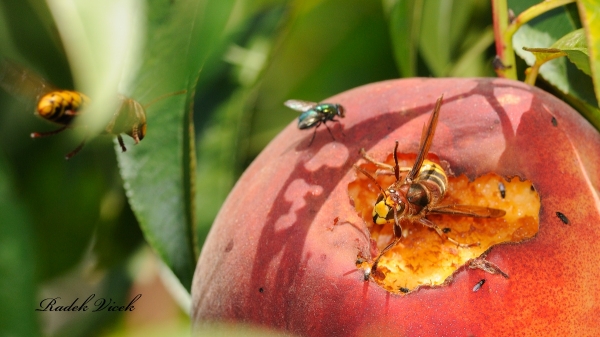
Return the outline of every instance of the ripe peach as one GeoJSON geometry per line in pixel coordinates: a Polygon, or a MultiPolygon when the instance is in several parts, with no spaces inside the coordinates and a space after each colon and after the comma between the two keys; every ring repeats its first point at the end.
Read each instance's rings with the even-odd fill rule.
{"type": "Polygon", "coordinates": [[[324,101],[343,104],[347,116],[338,123],[329,123],[335,142],[321,125],[312,146],[308,146],[313,131],[299,130],[293,122],[261,153],[240,179],[217,216],[198,262],[192,289],[194,329],[210,322],[229,322],[258,325],[306,336],[363,336],[444,335],[448,336],[563,335],[600,335],[600,268],[600,135],[569,106],[547,93],[519,82],[487,79],[407,79],[375,83],[344,92],[324,101]],[[533,238],[513,244],[495,245],[486,257],[508,274],[509,278],[459,266],[450,281],[438,286],[417,288],[407,294],[391,294],[372,280],[364,281],[364,272],[355,265],[358,254],[373,258],[378,248],[372,247],[368,228],[375,226],[365,220],[349,195],[349,185],[359,178],[353,164],[364,163],[359,151],[362,147],[373,157],[382,160],[392,152],[395,140],[399,140],[399,153],[414,154],[418,149],[423,124],[427,121],[436,101],[443,93],[444,99],[430,153],[447,162],[453,175],[475,179],[491,172],[504,177],[519,177],[531,181],[540,197],[539,230],[533,238]]]}

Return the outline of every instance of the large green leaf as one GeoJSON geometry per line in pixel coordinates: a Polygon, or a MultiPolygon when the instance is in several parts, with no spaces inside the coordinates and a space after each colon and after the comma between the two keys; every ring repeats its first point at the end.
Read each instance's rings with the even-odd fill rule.
{"type": "MultiPolygon", "coordinates": [[[[590,0],[579,0],[578,3],[579,12],[582,23],[585,28],[590,61],[591,75],[593,79],[596,99],[600,102],[600,16],[600,4],[598,1],[590,0]]],[[[600,114],[596,116],[600,122],[600,114]]]]}
{"type": "MultiPolygon", "coordinates": [[[[128,198],[147,240],[189,291],[191,285],[198,249],[195,243],[194,188],[195,165],[193,127],[191,112],[191,95],[178,95],[165,98],[147,108],[148,135],[137,147],[127,142],[128,151],[118,156],[128,198]]],[[[152,1],[149,6],[148,42],[139,71],[140,76],[131,84],[130,95],[142,103],[146,103],[165,94],[185,89],[189,94],[194,91],[199,72],[213,44],[221,36],[233,5],[233,1],[217,1],[207,0],[197,1],[188,0],[174,2],[152,1]]]]}

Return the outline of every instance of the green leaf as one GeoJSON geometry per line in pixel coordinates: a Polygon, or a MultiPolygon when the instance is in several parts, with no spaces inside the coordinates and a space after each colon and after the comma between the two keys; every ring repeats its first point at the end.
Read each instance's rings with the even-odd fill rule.
{"type": "MultiPolygon", "coordinates": [[[[564,6],[547,12],[524,25],[517,31],[513,38],[515,52],[530,66],[537,60],[533,54],[523,49],[523,47],[532,48],[549,48],[564,36],[580,28],[577,20],[572,17],[573,11],[564,6]]],[[[546,63],[539,70],[541,77],[557,90],[558,94],[564,96],[565,100],[577,107],[590,106],[598,106],[594,91],[594,86],[590,77],[580,70],[572,63],[563,58],[557,58],[546,63]]],[[[528,0],[521,1],[509,1],[509,5],[514,9],[516,15],[529,6],[534,5],[538,1],[528,0]]],[[[596,127],[600,127],[600,117],[591,110],[578,108],[596,127]]]]}
{"type": "Polygon", "coordinates": [[[391,37],[394,50],[394,54],[397,65],[402,77],[413,77],[417,75],[417,58],[418,46],[417,42],[420,34],[423,6],[423,0],[410,1],[400,0],[396,0],[391,3],[391,8],[388,13],[389,27],[391,37]]]}
{"type": "MultiPolygon", "coordinates": [[[[120,167],[129,200],[148,242],[158,253],[179,279],[185,288],[190,289],[199,248],[195,244],[194,185],[195,165],[193,127],[191,116],[191,98],[189,94],[167,97],[147,108],[148,134],[138,146],[127,143],[128,151],[123,153],[117,148],[120,167]]],[[[234,1],[209,0],[197,1],[187,0],[174,2],[154,1],[150,3],[147,50],[139,71],[140,76],[134,82],[131,96],[144,103],[166,94],[185,89],[191,94],[194,90],[199,72],[213,44],[222,35],[234,1]]]]}
{"type": "MultiPolygon", "coordinates": [[[[528,65],[532,65],[535,61],[535,56],[530,53],[523,50],[523,47],[534,48],[548,48],[559,39],[569,33],[578,28],[570,17],[569,12],[563,7],[550,11],[527,23],[520,28],[515,34],[513,38],[515,53],[525,60],[528,65]]],[[[509,1],[509,6],[514,12],[517,15],[524,10],[540,2],[537,0],[524,0],[518,1],[509,1]]],[[[544,76],[544,71],[542,70],[542,76],[544,76]]]]}
{"type": "Polygon", "coordinates": [[[524,47],[524,50],[531,52],[536,56],[536,62],[540,65],[546,62],[559,57],[566,56],[575,66],[586,74],[591,76],[589,60],[589,55],[584,31],[583,28],[574,31],[566,35],[551,45],[550,48],[528,48],[524,47]]]}
{"type": "Polygon", "coordinates": [[[560,49],[556,48],[535,48],[523,47],[523,50],[530,52],[534,55],[536,60],[535,64],[541,65],[546,62],[561,57],[566,56],[566,53],[560,49]]]}
{"type": "MultiPolygon", "coordinates": [[[[585,29],[585,33],[587,40],[587,44],[589,47],[590,72],[593,79],[595,94],[597,100],[600,101],[600,22],[598,15],[600,12],[600,4],[598,1],[588,0],[579,0],[577,3],[582,23],[585,29]]],[[[600,115],[597,115],[598,122],[600,119],[600,115]]]]}
{"type": "Polygon", "coordinates": [[[490,26],[474,34],[474,39],[468,43],[468,49],[464,51],[446,74],[451,77],[463,77],[490,76],[489,72],[491,71],[489,60],[485,60],[485,52],[494,42],[494,37],[493,28],[490,26]]]}
{"type": "Polygon", "coordinates": [[[35,275],[36,262],[34,249],[32,223],[18,197],[13,193],[14,189],[9,182],[12,180],[8,173],[4,158],[0,155],[0,302],[5,304],[0,307],[0,336],[34,336],[40,334],[37,318],[32,307],[37,300],[35,296],[36,292],[35,275]]]}
{"type": "Polygon", "coordinates": [[[566,35],[554,43],[551,47],[563,51],[571,62],[587,75],[591,75],[587,42],[585,36],[584,28],[573,31],[566,35]]]}
{"type": "Polygon", "coordinates": [[[465,30],[469,24],[472,12],[474,8],[474,1],[455,1],[449,0],[443,1],[425,0],[422,15],[422,26],[419,37],[419,47],[424,59],[431,70],[434,76],[445,76],[449,70],[453,59],[457,53],[456,51],[465,37],[465,30]]]}

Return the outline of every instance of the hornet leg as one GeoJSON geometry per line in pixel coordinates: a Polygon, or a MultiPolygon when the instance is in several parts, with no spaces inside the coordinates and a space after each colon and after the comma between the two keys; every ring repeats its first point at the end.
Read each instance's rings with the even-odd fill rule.
{"type": "Polygon", "coordinates": [[[68,153],[65,157],[66,160],[68,160],[72,158],[75,155],[82,149],[85,144],[87,137],[74,149],[74,150],[68,153]]]}
{"type": "Polygon", "coordinates": [[[122,149],[122,152],[126,152],[127,149],[126,148],[124,144],[124,142],[121,136],[122,135],[118,135],[117,137],[118,141],[119,144],[122,149]]]}
{"type": "Polygon", "coordinates": [[[68,126],[66,125],[56,130],[47,132],[34,132],[30,134],[30,137],[33,138],[40,138],[54,135],[59,133],[65,130],[68,126]]]}

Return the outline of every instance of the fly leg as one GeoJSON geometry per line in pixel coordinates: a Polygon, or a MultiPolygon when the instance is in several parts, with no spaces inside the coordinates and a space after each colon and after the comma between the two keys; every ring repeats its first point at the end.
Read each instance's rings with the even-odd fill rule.
{"type": "MultiPolygon", "coordinates": [[[[341,123],[340,121],[335,119],[331,119],[331,121],[341,123]]],[[[345,133],[344,135],[343,131],[340,131],[343,136],[345,137],[345,133]]]]}
{"type": "Polygon", "coordinates": [[[333,140],[335,141],[335,138],[332,133],[329,127],[328,127],[326,122],[323,122],[323,123],[327,129],[333,140]]]}
{"type": "Polygon", "coordinates": [[[316,135],[317,129],[321,124],[323,122],[318,122],[314,128],[315,129],[313,133],[313,135],[311,139],[311,141],[310,141],[308,146],[310,147],[312,144],[314,140],[316,135]]]}

